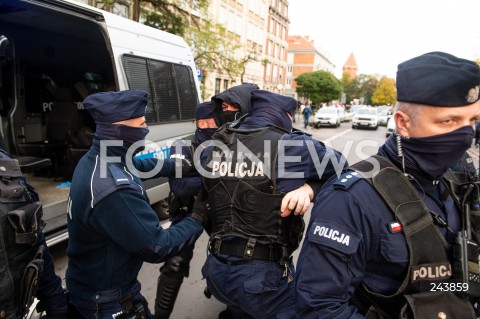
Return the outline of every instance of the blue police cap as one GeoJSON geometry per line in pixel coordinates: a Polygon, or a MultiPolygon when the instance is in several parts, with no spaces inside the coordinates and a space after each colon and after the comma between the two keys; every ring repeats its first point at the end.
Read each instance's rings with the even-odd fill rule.
{"type": "Polygon", "coordinates": [[[282,95],[268,91],[264,90],[253,90],[252,93],[252,115],[255,111],[255,105],[270,105],[272,108],[289,113],[293,117],[298,104],[294,98],[282,95]]]}
{"type": "Polygon", "coordinates": [[[145,116],[145,111],[148,101],[148,93],[141,90],[124,90],[126,91],[112,92],[103,92],[97,93],[87,96],[83,102],[85,108],[97,123],[114,123],[119,121],[131,119],[145,116]]]}
{"type": "Polygon", "coordinates": [[[397,100],[407,102],[437,106],[451,107],[468,105],[476,102],[479,98],[480,74],[480,68],[475,62],[459,58],[443,52],[430,52],[403,62],[398,65],[396,85],[397,87],[397,100]]]}
{"type": "Polygon", "coordinates": [[[195,111],[196,120],[204,119],[213,118],[214,114],[214,103],[211,101],[207,101],[209,102],[204,102],[197,105],[195,111]]]}

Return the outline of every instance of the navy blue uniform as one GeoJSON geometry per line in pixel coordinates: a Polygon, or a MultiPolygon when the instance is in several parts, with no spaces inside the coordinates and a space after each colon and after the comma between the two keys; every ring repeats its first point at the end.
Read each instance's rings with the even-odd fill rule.
{"type": "MultiPolygon", "coordinates": [[[[302,318],[363,318],[356,307],[348,303],[361,282],[373,292],[389,295],[397,291],[406,276],[409,263],[408,247],[403,233],[391,229],[395,224],[396,220],[394,215],[380,196],[367,182],[351,172],[346,172],[339,177],[329,180],[315,200],[309,225],[298,262],[297,293],[297,317],[302,318]]],[[[442,196],[446,186],[441,182],[436,184],[429,180],[417,178],[418,183],[413,183],[429,210],[439,215],[453,232],[447,231],[446,227],[440,227],[440,231],[447,241],[452,241],[454,232],[460,229],[459,213],[451,196],[442,196]]],[[[382,155],[390,154],[389,158],[393,161],[392,155],[383,146],[378,153],[382,155]]]]}
{"type": "MultiPolygon", "coordinates": [[[[291,318],[295,316],[294,304],[295,300],[295,270],[290,258],[285,267],[278,262],[261,260],[253,258],[246,263],[244,258],[221,253],[218,257],[210,253],[202,270],[203,275],[206,279],[208,288],[217,299],[227,305],[233,318],[291,318]]],[[[327,147],[303,133],[298,132],[293,134],[285,134],[281,140],[279,153],[275,163],[276,186],[275,194],[285,193],[297,189],[308,181],[325,181],[337,171],[341,171],[346,163],[345,159],[336,151],[327,147]]],[[[272,124],[291,131],[291,121],[285,112],[293,112],[296,106],[296,101],[292,99],[293,104],[291,108],[289,98],[264,91],[253,91],[253,101],[252,115],[241,124],[239,129],[249,129],[262,128],[272,124]],[[285,109],[286,103],[289,109],[285,109]]],[[[245,246],[246,239],[234,236],[223,237],[222,242],[241,246],[245,246]]],[[[204,163],[212,149],[208,149],[201,155],[204,163]]],[[[250,133],[244,132],[237,134],[258,134],[258,130],[250,133]]]]}
{"type": "MultiPolygon", "coordinates": [[[[186,217],[174,227],[163,229],[159,224],[158,218],[150,206],[144,187],[140,179],[132,174],[125,165],[125,148],[113,147],[108,148],[108,156],[120,156],[122,163],[107,164],[106,178],[101,177],[101,164],[99,140],[95,138],[91,149],[80,161],[74,173],[70,194],[68,227],[70,239],[67,254],[69,258],[69,265],[67,275],[67,284],[72,302],[85,317],[90,318],[96,313],[103,317],[122,312],[121,301],[130,296],[135,300],[143,300],[137,276],[143,262],[159,263],[173,256],[186,246],[194,242],[203,229],[201,225],[190,217],[186,217]]],[[[133,158],[134,164],[139,171],[149,171],[157,164],[155,159],[140,160],[133,158]]],[[[170,176],[174,174],[174,161],[166,160],[158,176],[170,176]]]]}

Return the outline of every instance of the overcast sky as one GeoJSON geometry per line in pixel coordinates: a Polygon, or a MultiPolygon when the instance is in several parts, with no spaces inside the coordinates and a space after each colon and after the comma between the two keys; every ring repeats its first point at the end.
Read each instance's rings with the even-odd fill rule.
{"type": "Polygon", "coordinates": [[[358,64],[358,74],[372,74],[377,73],[395,77],[396,68],[399,63],[415,56],[432,51],[444,51],[466,59],[480,58],[480,0],[289,0],[290,35],[310,36],[317,48],[326,51],[336,67],[335,75],[340,78],[342,67],[352,51],[358,64]]]}

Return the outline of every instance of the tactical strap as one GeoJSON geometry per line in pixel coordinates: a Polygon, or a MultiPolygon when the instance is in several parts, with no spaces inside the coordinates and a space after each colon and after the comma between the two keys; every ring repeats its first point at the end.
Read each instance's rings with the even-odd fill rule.
{"type": "MultiPolygon", "coordinates": [[[[376,155],[372,157],[379,162],[381,168],[379,172],[371,178],[365,178],[380,195],[390,208],[401,225],[405,236],[409,251],[409,266],[408,273],[402,284],[394,294],[387,296],[375,293],[371,291],[364,285],[361,285],[368,293],[378,297],[391,298],[402,295],[409,287],[411,281],[412,267],[423,264],[445,263],[449,260],[447,255],[448,245],[438,229],[434,224],[430,212],[411,183],[402,172],[387,159],[380,156],[376,155]]],[[[368,171],[372,166],[371,162],[362,161],[352,166],[352,168],[361,174],[368,171]]]]}

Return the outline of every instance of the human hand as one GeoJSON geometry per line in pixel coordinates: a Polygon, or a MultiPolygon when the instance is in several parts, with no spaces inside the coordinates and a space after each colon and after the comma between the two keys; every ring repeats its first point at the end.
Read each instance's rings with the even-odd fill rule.
{"type": "Polygon", "coordinates": [[[198,196],[197,196],[192,209],[192,213],[191,217],[197,221],[205,228],[209,223],[209,217],[210,207],[206,199],[203,195],[201,190],[198,196]]]}
{"type": "Polygon", "coordinates": [[[289,192],[283,197],[281,207],[281,217],[285,217],[289,216],[292,212],[296,215],[303,215],[307,211],[314,196],[313,189],[307,184],[305,184],[300,187],[294,190],[289,192]]]}

